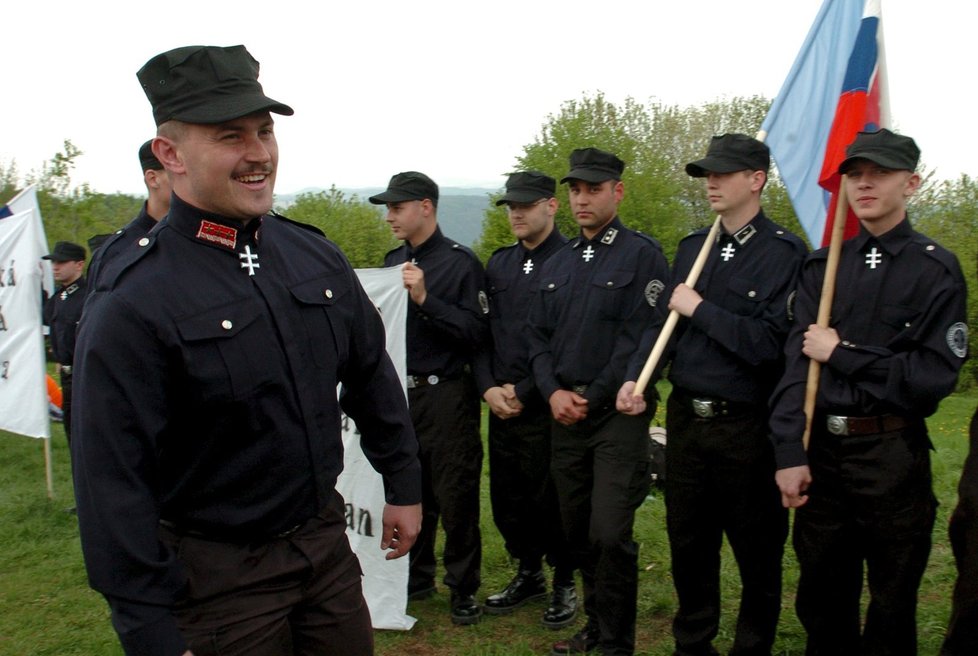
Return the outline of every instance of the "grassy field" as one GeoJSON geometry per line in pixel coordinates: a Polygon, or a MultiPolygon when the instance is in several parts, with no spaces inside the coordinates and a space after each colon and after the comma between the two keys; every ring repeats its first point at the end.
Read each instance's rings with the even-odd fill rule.
{"type": "MultiPolygon", "coordinates": [[[[121,655],[110,624],[104,599],[88,588],[81,557],[75,517],[64,510],[72,504],[68,452],[60,425],[53,425],[54,500],[46,497],[42,441],[0,433],[0,656],[121,655]]],[[[454,627],[448,619],[448,592],[443,587],[433,598],[409,605],[409,613],[419,619],[411,632],[377,631],[377,653],[381,656],[517,656],[548,653],[551,642],[577,628],[555,633],[539,626],[544,604],[523,607],[510,616],[486,618],[478,626],[454,627]]],[[[919,626],[921,654],[937,654],[947,621],[955,570],[946,535],[947,519],[956,502],[956,486],[967,447],[967,425],[977,401],[973,395],[956,395],[946,400],[929,424],[936,450],[933,463],[936,493],[941,504],[934,534],[934,547],[920,594],[919,626]]],[[[670,620],[676,604],[669,572],[669,556],[661,495],[652,494],[638,512],[635,537],[641,544],[637,653],[650,656],[671,655],[670,620]]],[[[484,472],[482,515],[484,555],[482,596],[500,589],[512,575],[513,567],[492,524],[487,495],[488,472],[484,472]]],[[[785,561],[785,593],[776,654],[802,655],[805,637],[792,610],[797,568],[789,545],[785,561]]],[[[728,550],[724,559],[724,616],[716,646],[723,652],[730,646],[738,586],[736,570],[728,550]]]]}

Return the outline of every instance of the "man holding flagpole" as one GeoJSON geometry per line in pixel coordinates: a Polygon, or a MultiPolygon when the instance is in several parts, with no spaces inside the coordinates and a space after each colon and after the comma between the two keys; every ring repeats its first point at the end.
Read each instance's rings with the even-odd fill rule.
{"type": "Polygon", "coordinates": [[[838,169],[851,208],[861,223],[859,234],[843,244],[829,328],[815,323],[823,277],[827,275],[827,248],[813,253],[805,262],[795,305],[796,323],[786,345],[786,371],[772,398],[771,430],[778,470],[776,477],[784,506],[797,508],[793,539],[801,571],[796,603],[798,614],[808,634],[807,656],[862,654],[916,655],[916,596],[930,551],[936,504],[932,489],[926,419],[953,389],[967,352],[966,286],[955,256],[911,227],[905,206],[921,182],[915,170],[920,153],[913,139],[884,130],[858,133],[838,169]],[[810,359],[822,364],[808,453],[803,447],[805,383],[810,359]],[[864,626],[859,617],[864,565],[867,571],[870,600],[864,626]]]}

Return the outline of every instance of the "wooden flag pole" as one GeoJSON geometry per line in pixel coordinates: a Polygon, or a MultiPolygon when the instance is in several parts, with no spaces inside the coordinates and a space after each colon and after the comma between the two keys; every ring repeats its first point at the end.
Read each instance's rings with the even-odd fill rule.
{"type": "MultiPolygon", "coordinates": [[[[846,189],[846,175],[842,175],[840,183],[824,278],[817,315],[816,324],[820,327],[828,327],[831,316],[831,311],[836,285],[837,272],[840,258],[848,211],[848,203],[846,189]]],[[[806,421],[802,444],[807,452],[810,439],[816,398],[819,384],[821,364],[811,358],[808,373],[804,406],[806,421]]]]}
{"type": "MultiPolygon", "coordinates": [[[[638,397],[643,394],[652,374],[660,359],[679,319],[679,313],[675,310],[671,310],[647,360],[638,378],[633,394],[638,397]]],[[[718,214],[685,281],[686,286],[694,287],[704,267],[711,248],[715,241],[721,225],[721,218],[718,214]]]]}

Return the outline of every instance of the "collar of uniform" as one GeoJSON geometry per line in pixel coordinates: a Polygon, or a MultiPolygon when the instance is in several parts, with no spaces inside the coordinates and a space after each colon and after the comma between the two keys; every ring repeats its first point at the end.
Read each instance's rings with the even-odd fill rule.
{"type": "Polygon", "coordinates": [[[416,259],[429,253],[437,247],[444,239],[444,237],[437,223],[435,230],[430,237],[417,247],[413,249],[407,241],[408,251],[408,261],[416,259]]]}
{"type": "Polygon", "coordinates": [[[66,296],[70,295],[74,293],[84,286],[85,280],[83,275],[67,285],[66,285],[61,288],[60,293],[66,296]]]}
{"type": "Polygon", "coordinates": [[[853,238],[854,245],[861,253],[870,241],[875,240],[889,255],[898,255],[912,240],[915,233],[910,223],[909,218],[905,217],[900,223],[882,235],[874,236],[861,225],[859,234],[853,238]]]}
{"type": "Polygon", "coordinates": [[[722,238],[726,237],[740,246],[744,246],[749,241],[759,233],[766,229],[771,224],[761,209],[749,222],[733,233],[728,233],[721,227],[717,234],[716,241],[718,244],[725,240],[722,238]]]}
{"type": "Polygon", "coordinates": [[[522,251],[523,257],[537,256],[555,249],[566,242],[555,225],[553,229],[546,239],[539,244],[533,249],[527,249],[520,241],[518,243],[522,251]]]}
{"type": "Polygon", "coordinates": [[[260,217],[245,224],[240,221],[203,211],[183,201],[173,193],[167,220],[168,225],[179,233],[201,244],[227,251],[237,252],[242,250],[246,244],[251,242],[253,237],[257,239],[257,234],[264,217],[260,217]]]}
{"type": "Polygon", "coordinates": [[[135,219],[126,226],[126,229],[132,229],[140,232],[144,234],[149,232],[157,223],[147,212],[147,202],[144,202],[141,210],[135,219]]]}
{"type": "Polygon", "coordinates": [[[593,244],[598,243],[611,246],[619,239],[624,227],[617,214],[605,227],[590,240],[584,237],[583,233],[580,233],[573,247],[576,248],[587,243],[593,244]]]}

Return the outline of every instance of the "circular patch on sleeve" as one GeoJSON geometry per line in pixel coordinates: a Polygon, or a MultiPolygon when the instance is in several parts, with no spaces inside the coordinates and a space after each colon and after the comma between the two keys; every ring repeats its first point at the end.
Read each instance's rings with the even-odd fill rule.
{"type": "Polygon", "coordinates": [[[479,291],[478,298],[480,306],[484,314],[489,314],[489,305],[488,298],[485,291],[479,291]]]}
{"type": "Polygon", "coordinates": [[[646,286],[644,292],[645,297],[648,303],[652,307],[656,307],[658,299],[662,292],[664,291],[665,287],[663,282],[653,278],[646,286]]]}
{"type": "Polygon", "coordinates": [[[967,354],[968,338],[968,330],[966,324],[962,322],[958,322],[951,325],[948,329],[946,335],[947,344],[954,355],[960,358],[964,358],[967,354]]]}

